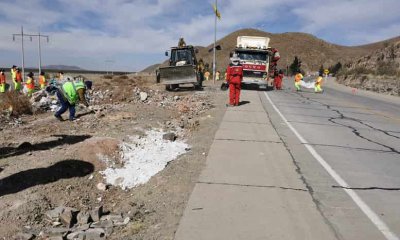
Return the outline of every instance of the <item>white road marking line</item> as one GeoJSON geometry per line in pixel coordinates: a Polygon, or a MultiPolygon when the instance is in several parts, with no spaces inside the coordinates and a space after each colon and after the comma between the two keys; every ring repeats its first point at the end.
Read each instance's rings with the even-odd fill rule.
{"type": "MultiPolygon", "coordinates": [[[[317,152],[298,132],[288,121],[283,115],[272,101],[266,92],[264,92],[266,97],[272,106],[286,124],[301,142],[313,156],[324,168],[339,185],[346,187],[350,187],[344,179],[337,173],[331,167],[317,152]]],[[[358,195],[354,190],[350,189],[343,189],[366,215],[379,230],[386,238],[388,240],[400,240],[379,217],[358,195]]]]}

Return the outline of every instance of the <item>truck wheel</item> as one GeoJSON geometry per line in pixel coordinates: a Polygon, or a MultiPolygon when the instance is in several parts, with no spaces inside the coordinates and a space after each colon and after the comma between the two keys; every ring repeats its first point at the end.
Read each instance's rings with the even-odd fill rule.
{"type": "Polygon", "coordinates": [[[165,90],[167,91],[171,91],[171,85],[167,84],[165,86],[165,90]]]}

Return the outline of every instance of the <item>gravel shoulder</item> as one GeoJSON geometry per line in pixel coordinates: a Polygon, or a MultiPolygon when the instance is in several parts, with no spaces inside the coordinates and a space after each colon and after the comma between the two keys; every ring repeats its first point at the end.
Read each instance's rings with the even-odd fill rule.
{"type": "Polygon", "coordinates": [[[162,86],[155,85],[152,76],[130,76],[126,78],[105,79],[95,75],[87,77],[94,82],[93,104],[95,107],[95,113],[81,107],[78,111],[79,120],[75,122],[59,122],[52,115],[52,111],[21,116],[17,124],[6,122],[1,130],[0,153],[0,239],[11,239],[19,232],[31,233],[37,236],[54,226],[46,220],[45,213],[59,206],[75,208],[81,211],[89,211],[101,205],[108,212],[130,218],[130,222],[126,225],[115,227],[107,239],[172,239],[188,199],[200,172],[204,165],[213,138],[225,111],[226,94],[210,83],[206,83],[203,91],[194,91],[185,88],[177,92],[165,92],[162,86]],[[101,158],[105,155],[117,165],[121,165],[119,144],[134,136],[144,136],[145,132],[151,129],[161,129],[165,132],[175,132],[179,140],[185,141],[190,147],[187,152],[167,164],[166,168],[155,175],[145,184],[126,190],[116,186],[106,186],[106,190],[100,190],[97,184],[105,182],[100,172],[108,166],[101,158]],[[146,100],[141,100],[141,92],[146,92],[148,96],[146,100]]]}

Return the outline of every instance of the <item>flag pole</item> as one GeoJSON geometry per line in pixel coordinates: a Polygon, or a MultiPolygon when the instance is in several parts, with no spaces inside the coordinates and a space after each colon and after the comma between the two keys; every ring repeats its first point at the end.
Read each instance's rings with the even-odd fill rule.
{"type": "MultiPolygon", "coordinates": [[[[217,25],[217,12],[215,12],[215,17],[214,34],[214,38],[213,55],[213,82],[215,85],[216,75],[215,77],[216,71],[216,41],[217,25]]],[[[215,5],[216,11],[218,11],[217,2],[217,0],[215,0],[215,5]]]]}

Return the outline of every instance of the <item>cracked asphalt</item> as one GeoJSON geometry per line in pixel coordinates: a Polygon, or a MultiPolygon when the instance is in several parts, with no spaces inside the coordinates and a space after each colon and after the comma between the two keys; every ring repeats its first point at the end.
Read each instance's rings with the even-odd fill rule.
{"type": "Polygon", "coordinates": [[[283,91],[243,91],[241,99],[247,103],[234,108],[228,108],[216,134],[207,157],[207,163],[196,183],[175,236],[175,240],[230,239],[352,239],[375,240],[383,239],[398,240],[400,233],[400,99],[361,91],[356,91],[337,84],[331,79],[324,86],[325,90],[324,94],[315,94],[311,89],[296,93],[292,86],[292,79],[286,79],[283,91]]]}
{"type": "Polygon", "coordinates": [[[284,91],[272,91],[267,93],[272,101],[286,119],[319,155],[329,164],[332,169],[346,181],[349,186],[340,186],[320,165],[293,135],[279,116],[275,115],[274,110],[263,94],[258,93],[266,110],[271,116],[271,121],[292,155],[297,166],[308,187],[319,210],[333,230],[338,239],[386,239],[373,223],[342,189],[352,189],[390,229],[397,239],[400,235],[400,98],[359,91],[354,94],[351,89],[334,83],[330,78],[323,94],[316,94],[310,89],[304,89],[300,92],[295,92],[291,79],[286,79],[284,91]]]}

